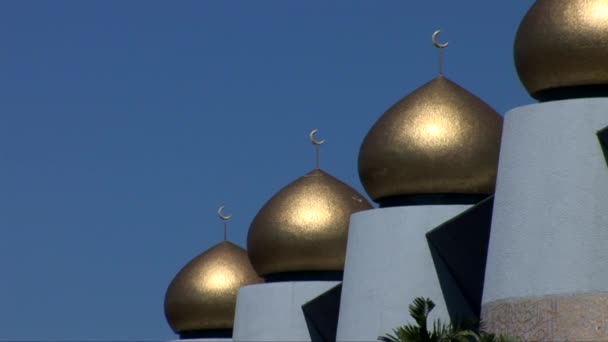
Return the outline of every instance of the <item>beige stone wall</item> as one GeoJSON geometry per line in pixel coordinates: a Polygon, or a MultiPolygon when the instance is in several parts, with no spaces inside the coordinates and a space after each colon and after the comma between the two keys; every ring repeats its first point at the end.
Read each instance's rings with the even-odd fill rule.
{"type": "Polygon", "coordinates": [[[519,338],[525,341],[608,341],[608,293],[598,294],[563,295],[507,300],[501,300],[485,304],[482,309],[482,319],[485,323],[487,331],[519,338]]]}

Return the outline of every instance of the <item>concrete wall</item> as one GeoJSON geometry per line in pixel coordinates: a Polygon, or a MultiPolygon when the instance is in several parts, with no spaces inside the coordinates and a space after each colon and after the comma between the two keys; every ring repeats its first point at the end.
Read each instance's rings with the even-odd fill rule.
{"type": "Polygon", "coordinates": [[[340,283],[336,281],[298,281],[296,282],[279,282],[253,285],[242,287],[238,293],[233,334],[233,341],[311,341],[305,318],[301,306],[340,283]]]}
{"type": "Polygon", "coordinates": [[[470,205],[430,205],[375,209],[356,213],[351,216],[337,336],[338,341],[375,341],[381,334],[392,333],[392,329],[409,321],[408,306],[416,296],[429,297],[435,302],[436,306],[430,318],[440,318],[445,322],[450,321],[435,267],[425,234],[442,223],[468,209],[470,205]]]}
{"type": "MultiPolygon", "coordinates": [[[[483,299],[483,317],[493,329],[514,332],[547,330],[549,335],[525,335],[532,339],[560,339],[551,333],[558,326],[569,325],[556,317],[568,311],[567,317],[573,317],[582,313],[562,303],[573,303],[570,297],[567,302],[554,296],[569,296],[579,294],[592,294],[598,299],[597,307],[605,317],[608,309],[600,309],[607,303],[602,292],[608,292],[608,166],[595,132],[608,126],[608,99],[598,98],[548,102],[514,109],[505,115],[497,185],[483,299]],[[532,317],[528,323],[512,315],[532,317]]],[[[574,339],[599,337],[584,335],[567,337],[574,339]]]]}

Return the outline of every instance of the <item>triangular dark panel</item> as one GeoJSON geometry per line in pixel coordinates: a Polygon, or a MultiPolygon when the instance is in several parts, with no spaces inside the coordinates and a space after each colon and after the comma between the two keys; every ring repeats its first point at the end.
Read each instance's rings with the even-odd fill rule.
{"type": "Polygon", "coordinates": [[[483,289],[493,207],[494,196],[490,196],[473,207],[439,226],[426,234],[427,239],[434,261],[444,296],[452,321],[457,322],[463,320],[480,318],[483,289]]]}
{"type": "Polygon", "coordinates": [[[336,338],[340,303],[342,284],[339,284],[312,300],[304,304],[302,308],[306,321],[312,342],[335,342],[336,338]]]}
{"type": "Polygon", "coordinates": [[[605,128],[597,132],[598,139],[599,139],[604,156],[607,163],[608,165],[608,127],[605,128]]]}

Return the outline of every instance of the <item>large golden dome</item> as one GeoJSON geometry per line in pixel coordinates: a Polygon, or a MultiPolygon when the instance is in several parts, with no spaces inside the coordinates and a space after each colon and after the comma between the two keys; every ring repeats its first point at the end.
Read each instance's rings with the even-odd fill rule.
{"type": "Polygon", "coordinates": [[[360,149],[358,163],[360,179],[369,196],[377,202],[391,198],[412,195],[447,194],[486,195],[492,194],[494,190],[502,126],[502,117],[481,100],[466,90],[446,78],[439,76],[396,103],[384,113],[367,134],[360,149]]]}
{"type": "Polygon", "coordinates": [[[515,64],[520,78],[525,87],[532,96],[542,100],[546,91],[563,88],[608,85],[608,15],[608,0],[537,0],[528,12],[519,26],[514,45],[515,64]]]}
{"type": "Polygon", "coordinates": [[[257,273],[263,276],[292,272],[319,271],[339,271],[343,270],[349,221],[352,213],[372,208],[368,201],[356,191],[336,178],[318,169],[315,169],[282,189],[265,204],[253,220],[248,235],[247,247],[250,259],[257,273]]]}
{"type": "Polygon", "coordinates": [[[251,265],[245,250],[229,242],[224,241],[196,257],[181,269],[170,284],[166,293],[164,307],[167,320],[172,329],[179,334],[187,332],[222,329],[232,329],[235,310],[237,291],[242,286],[261,282],[251,265]]]}

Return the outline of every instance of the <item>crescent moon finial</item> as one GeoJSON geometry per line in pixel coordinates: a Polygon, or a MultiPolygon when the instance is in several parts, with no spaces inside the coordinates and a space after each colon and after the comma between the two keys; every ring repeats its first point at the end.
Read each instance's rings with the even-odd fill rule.
{"type": "Polygon", "coordinates": [[[223,213],[224,205],[223,205],[221,206],[220,206],[217,212],[217,213],[219,217],[223,222],[224,234],[224,241],[227,241],[227,222],[231,217],[231,215],[226,215],[223,213]]]}
{"type": "Polygon", "coordinates": [[[218,215],[220,219],[224,221],[227,221],[233,216],[229,215],[225,215],[223,212],[225,206],[223,205],[221,206],[220,206],[217,212],[218,215]]]}
{"type": "Polygon", "coordinates": [[[319,158],[320,150],[320,145],[321,145],[326,141],[324,140],[320,140],[320,141],[315,138],[315,134],[319,131],[318,129],[314,129],[309,133],[309,138],[311,142],[314,146],[315,147],[316,167],[318,169],[320,169],[319,164],[320,166],[320,156],[319,158]]]}
{"type": "Polygon", "coordinates": [[[449,44],[449,42],[443,43],[443,44],[438,42],[438,38],[439,34],[443,31],[439,30],[437,30],[433,33],[432,37],[432,41],[434,46],[439,49],[442,49],[446,48],[449,44]]]}
{"type": "Polygon", "coordinates": [[[311,131],[309,135],[310,140],[313,145],[321,145],[326,141],[324,140],[320,140],[320,141],[315,138],[315,134],[320,130],[317,129],[315,129],[311,131]]]}
{"type": "Polygon", "coordinates": [[[432,38],[432,42],[434,46],[438,49],[438,65],[439,75],[442,76],[443,74],[443,67],[442,50],[448,46],[450,44],[447,42],[443,43],[443,44],[438,42],[438,38],[439,34],[443,31],[439,30],[437,30],[433,33],[432,38]]]}

